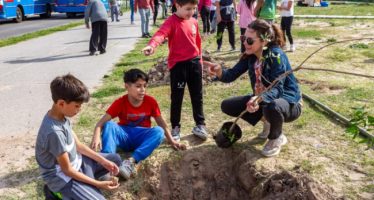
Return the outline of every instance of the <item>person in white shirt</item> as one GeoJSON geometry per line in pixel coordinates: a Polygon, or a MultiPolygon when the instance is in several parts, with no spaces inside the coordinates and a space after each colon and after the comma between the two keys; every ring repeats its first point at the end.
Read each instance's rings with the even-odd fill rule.
{"type": "Polygon", "coordinates": [[[280,6],[276,7],[280,10],[281,18],[281,28],[284,34],[284,39],[286,42],[286,34],[290,45],[290,51],[293,52],[296,50],[293,40],[291,32],[291,28],[293,20],[294,12],[294,0],[282,0],[280,6]]]}

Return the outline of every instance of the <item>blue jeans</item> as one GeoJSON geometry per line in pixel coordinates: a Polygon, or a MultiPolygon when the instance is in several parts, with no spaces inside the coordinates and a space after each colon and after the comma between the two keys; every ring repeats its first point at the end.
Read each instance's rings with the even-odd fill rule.
{"type": "Polygon", "coordinates": [[[133,151],[132,157],[138,162],[145,159],[163,142],[164,138],[164,131],[161,127],[157,126],[153,127],[154,128],[136,127],[122,126],[112,121],[109,121],[104,124],[102,132],[102,148],[101,152],[106,153],[115,153],[117,148],[118,147],[127,152],[133,151]]]}
{"type": "Polygon", "coordinates": [[[143,35],[145,34],[149,34],[148,29],[149,25],[150,9],[139,9],[139,13],[141,18],[141,30],[143,35]]]}
{"type": "Polygon", "coordinates": [[[135,22],[134,21],[134,0],[130,0],[130,4],[131,16],[130,14],[131,23],[135,22]]]}

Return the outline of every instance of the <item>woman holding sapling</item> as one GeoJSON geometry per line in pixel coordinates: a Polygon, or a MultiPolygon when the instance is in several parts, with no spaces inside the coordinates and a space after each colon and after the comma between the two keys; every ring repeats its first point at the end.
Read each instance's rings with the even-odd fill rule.
{"type": "Polygon", "coordinates": [[[271,25],[262,19],[257,19],[248,25],[245,33],[241,38],[245,48],[245,52],[236,65],[230,69],[222,69],[219,64],[208,62],[204,62],[204,66],[208,68],[210,74],[215,76],[222,82],[228,83],[235,80],[244,73],[248,72],[251,84],[253,90],[253,94],[229,98],[224,100],[221,105],[222,112],[234,117],[239,116],[242,111],[247,110],[248,112],[244,114],[241,118],[254,126],[261,120],[264,124],[263,132],[258,135],[259,138],[268,139],[262,151],[263,155],[269,157],[278,155],[281,149],[281,146],[287,144],[287,139],[282,130],[283,122],[290,122],[298,118],[301,113],[301,93],[297,84],[295,76],[292,73],[284,78],[280,79],[272,88],[268,86],[281,75],[287,71],[292,70],[288,58],[281,48],[284,44],[283,35],[279,27],[275,24],[271,25]]]}

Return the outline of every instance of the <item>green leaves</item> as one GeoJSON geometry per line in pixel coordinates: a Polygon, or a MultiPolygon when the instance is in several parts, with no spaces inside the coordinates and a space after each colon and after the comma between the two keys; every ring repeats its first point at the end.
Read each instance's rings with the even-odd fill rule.
{"type": "MultiPolygon", "coordinates": [[[[352,108],[354,109],[354,113],[352,114],[352,118],[349,125],[346,129],[346,133],[354,139],[356,139],[360,132],[359,126],[360,127],[361,127],[367,131],[372,131],[374,128],[374,117],[367,114],[369,113],[365,111],[365,107],[355,107],[357,108],[352,108]]],[[[374,137],[370,137],[372,138],[364,138],[358,143],[367,143],[369,148],[373,147],[374,145],[374,137]]]]}

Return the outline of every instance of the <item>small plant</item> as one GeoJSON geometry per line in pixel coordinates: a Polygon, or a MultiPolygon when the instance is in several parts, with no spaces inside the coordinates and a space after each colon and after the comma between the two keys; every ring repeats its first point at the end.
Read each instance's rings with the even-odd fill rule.
{"type": "Polygon", "coordinates": [[[327,38],[327,43],[333,43],[337,41],[335,38],[329,38],[328,40],[327,38]]]}
{"type": "Polygon", "coordinates": [[[362,43],[357,43],[349,45],[350,48],[355,49],[367,49],[370,47],[366,44],[362,43]]]}
{"type": "Polygon", "coordinates": [[[222,133],[225,137],[229,139],[230,143],[232,143],[235,139],[235,134],[229,132],[229,130],[225,129],[224,130],[223,128],[222,133]]]}
{"type": "MultiPolygon", "coordinates": [[[[347,134],[353,137],[354,140],[357,136],[358,136],[360,132],[359,127],[361,127],[367,131],[371,131],[374,130],[374,117],[369,115],[368,114],[365,110],[365,107],[357,107],[359,108],[354,108],[353,107],[354,111],[351,121],[350,119],[350,124],[346,129],[347,134]]],[[[360,143],[367,143],[369,148],[373,147],[374,145],[374,137],[370,137],[372,138],[365,138],[360,141],[360,143]]]]}

